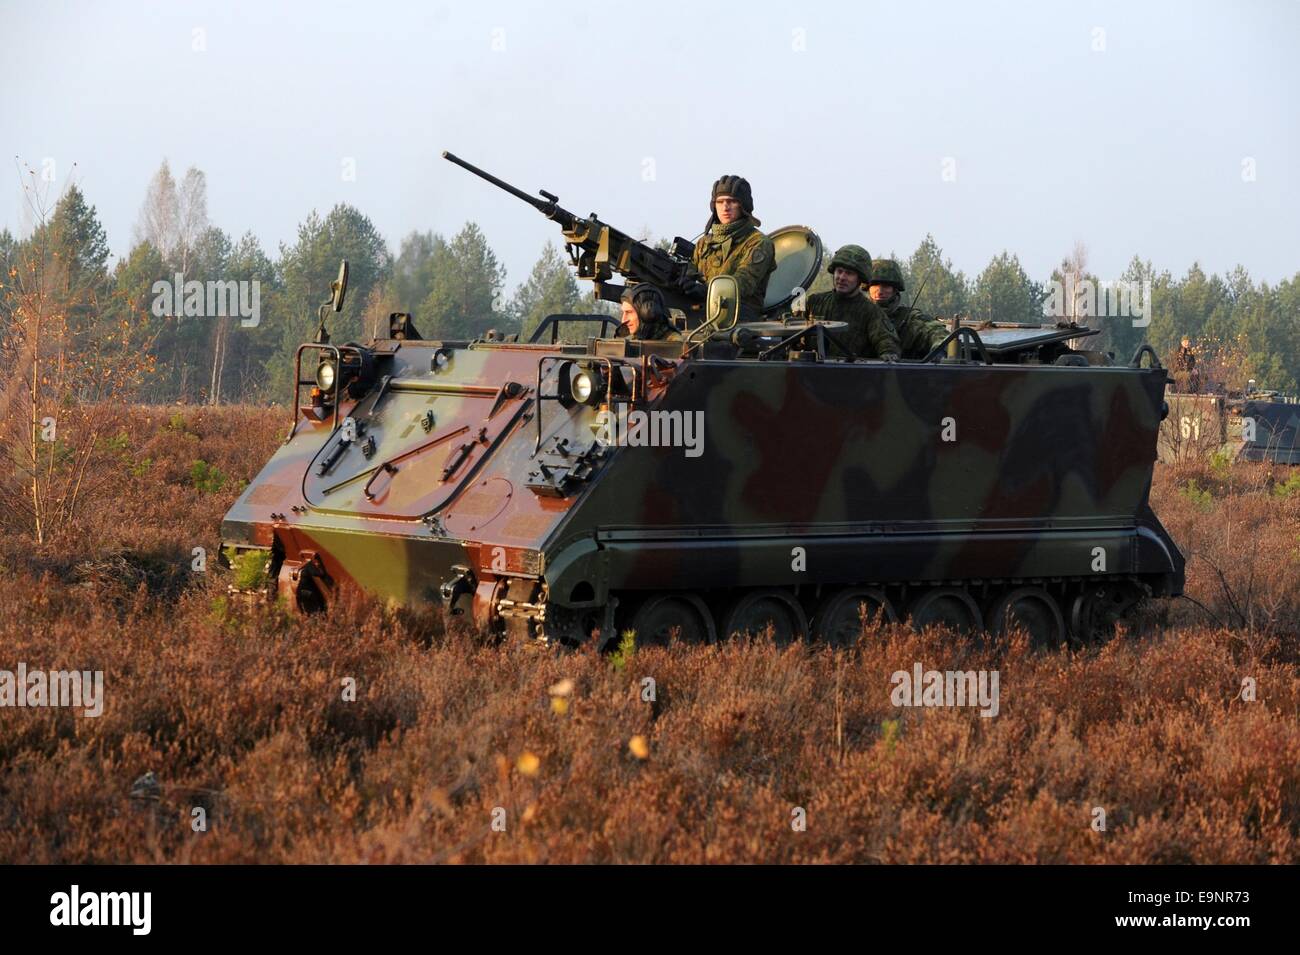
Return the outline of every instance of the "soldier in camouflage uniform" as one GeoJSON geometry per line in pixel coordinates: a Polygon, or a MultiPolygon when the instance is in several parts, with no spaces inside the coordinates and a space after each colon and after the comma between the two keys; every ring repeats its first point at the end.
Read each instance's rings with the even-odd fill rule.
{"type": "Polygon", "coordinates": [[[617,333],[617,337],[628,337],[635,340],[648,340],[681,341],[683,336],[672,327],[669,312],[661,292],[657,287],[647,283],[639,283],[626,289],[620,297],[621,323],[617,333]]]}
{"type": "Polygon", "coordinates": [[[871,258],[866,250],[856,245],[846,245],[838,250],[827,268],[834,280],[834,290],[807,296],[805,307],[808,317],[812,319],[848,322],[849,328],[829,333],[850,350],[854,357],[896,360],[900,354],[900,342],[887,317],[862,291],[862,284],[871,277],[871,258]]]}
{"type": "Polygon", "coordinates": [[[761,317],[769,277],[776,267],[774,244],[757,228],[761,223],[753,214],[753,202],[750,184],[742,177],[726,174],[713,184],[710,205],[711,215],[704,235],[695,245],[692,262],[706,283],[717,275],[732,275],[738,280],[742,320],[757,320],[761,317]]]}
{"type": "Polygon", "coordinates": [[[873,261],[872,275],[869,281],[870,297],[886,314],[896,332],[902,348],[902,357],[909,359],[921,359],[946,338],[950,331],[943,324],[918,310],[903,304],[901,293],[904,289],[904,282],[901,270],[895,260],[882,259],[873,261]]]}
{"type": "Polygon", "coordinates": [[[1196,368],[1196,356],[1189,337],[1184,335],[1181,340],[1181,347],[1174,357],[1173,368],[1177,382],[1187,393],[1200,393],[1200,375],[1196,368]]]}

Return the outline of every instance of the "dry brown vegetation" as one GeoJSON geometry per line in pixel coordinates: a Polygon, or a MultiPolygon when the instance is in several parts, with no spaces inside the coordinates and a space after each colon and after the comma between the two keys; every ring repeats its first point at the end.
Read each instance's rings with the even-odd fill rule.
{"type": "Polygon", "coordinates": [[[0,862],[532,862],[1300,862],[1300,492],[1265,468],[1200,465],[1157,471],[1154,507],[1188,554],[1188,601],[1156,605],[1121,640],[1076,653],[1032,653],[1020,639],[991,649],[895,627],[868,633],[851,653],[741,641],[703,649],[639,650],[625,661],[589,652],[563,655],[492,644],[428,615],[387,611],[362,598],[308,620],[227,602],[214,559],[204,575],[190,571],[193,546],[215,555],[220,517],[288,427],[284,410],[143,408],[131,411],[81,522],[38,548],[14,525],[0,536],[0,668],[103,669],[108,703],[98,719],[59,709],[0,709],[0,862]],[[932,669],[997,669],[1001,679],[1001,713],[985,720],[972,708],[898,709],[890,702],[890,674],[919,662],[932,669]],[[152,771],[160,784],[156,798],[132,798],[132,782],[152,771]],[[210,831],[191,831],[192,808],[204,808],[210,831]],[[548,689],[567,679],[573,687],[558,705],[548,689]],[[356,702],[341,699],[343,678],[357,680],[356,702]],[[1244,676],[1257,681],[1255,702],[1241,698],[1244,676]],[[656,681],[657,701],[641,701],[646,676],[656,681]],[[806,832],[790,826],[795,807],[806,810],[806,832]],[[1092,828],[1096,806],[1106,811],[1106,832],[1092,828]]]}

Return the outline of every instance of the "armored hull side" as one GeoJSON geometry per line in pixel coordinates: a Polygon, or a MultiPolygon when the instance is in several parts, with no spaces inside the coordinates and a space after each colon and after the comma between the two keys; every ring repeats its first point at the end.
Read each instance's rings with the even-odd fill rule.
{"type": "Polygon", "coordinates": [[[622,447],[545,545],[552,599],[560,601],[589,583],[599,602],[607,591],[748,585],[781,586],[1048,578],[1094,579],[1099,575],[1139,576],[1158,595],[1181,592],[1183,560],[1147,503],[1165,378],[1161,370],[1013,365],[933,365],[702,361],[685,365],[656,409],[663,414],[702,417],[700,447],[622,447]]]}

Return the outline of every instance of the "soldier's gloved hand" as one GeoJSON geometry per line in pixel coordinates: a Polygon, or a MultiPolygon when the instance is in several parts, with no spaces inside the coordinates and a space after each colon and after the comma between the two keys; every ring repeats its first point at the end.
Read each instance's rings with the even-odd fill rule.
{"type": "Polygon", "coordinates": [[[887,353],[882,356],[882,360],[886,362],[892,363],[900,360],[900,356],[895,353],[887,353]]]}

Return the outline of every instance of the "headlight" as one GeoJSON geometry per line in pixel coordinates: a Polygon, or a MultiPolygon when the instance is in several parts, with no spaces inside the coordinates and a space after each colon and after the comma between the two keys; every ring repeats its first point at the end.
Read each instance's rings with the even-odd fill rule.
{"type": "Polygon", "coordinates": [[[317,385],[323,393],[328,393],[332,391],[336,383],[336,367],[334,362],[330,361],[324,361],[318,365],[316,376],[317,385]]]}
{"type": "Polygon", "coordinates": [[[594,390],[594,383],[590,374],[583,370],[573,377],[571,383],[571,389],[573,397],[579,402],[583,403],[587,403],[590,399],[594,390]]]}
{"type": "Polygon", "coordinates": [[[597,368],[584,369],[575,362],[569,360],[560,367],[557,395],[564,406],[569,407],[575,404],[598,405],[605,399],[608,389],[608,385],[605,374],[597,368]]]}

